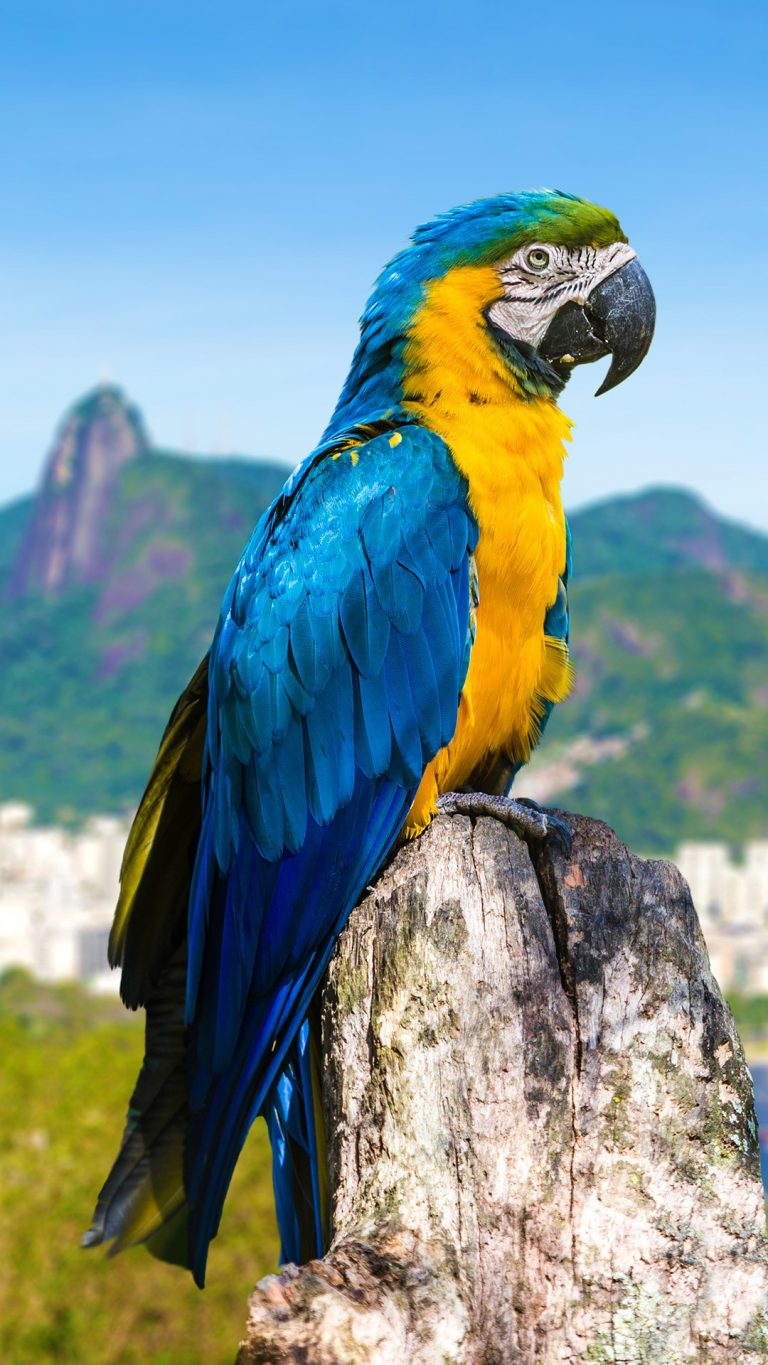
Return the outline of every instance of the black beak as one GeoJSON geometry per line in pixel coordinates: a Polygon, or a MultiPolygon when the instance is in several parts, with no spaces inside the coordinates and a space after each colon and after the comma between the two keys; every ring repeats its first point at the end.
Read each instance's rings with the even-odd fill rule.
{"type": "Polygon", "coordinates": [[[597,397],[619,384],[639,366],[651,344],[655,322],[655,299],[647,276],[637,260],[633,259],[598,284],[583,305],[568,303],[555,316],[538,348],[540,356],[566,381],[574,365],[589,362],[611,353],[612,362],[603,383],[596,392],[597,397]]]}

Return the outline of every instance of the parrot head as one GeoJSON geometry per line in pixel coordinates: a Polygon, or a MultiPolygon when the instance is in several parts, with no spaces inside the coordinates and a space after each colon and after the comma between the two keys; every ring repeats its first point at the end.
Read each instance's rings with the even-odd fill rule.
{"type": "Polygon", "coordinates": [[[651,285],[615,216],[604,208],[556,190],[499,195],[454,209],[415,229],[410,244],[383,269],[361,321],[361,338],[329,431],[362,411],[390,410],[419,388],[418,376],[429,368],[464,367],[469,385],[473,366],[502,363],[523,397],[558,396],[574,366],[611,355],[611,363],[598,395],[618,385],[638,367],[652,343],[656,306],[651,285]]]}
{"type": "Polygon", "coordinates": [[[611,355],[611,366],[596,395],[603,394],[627,378],[640,364],[651,345],[655,321],[655,298],[646,274],[612,214],[587,202],[560,195],[532,196],[537,210],[530,215],[522,239],[497,267],[502,293],[486,312],[501,345],[510,344],[552,366],[560,382],[565,384],[573,366],[611,355]]]}

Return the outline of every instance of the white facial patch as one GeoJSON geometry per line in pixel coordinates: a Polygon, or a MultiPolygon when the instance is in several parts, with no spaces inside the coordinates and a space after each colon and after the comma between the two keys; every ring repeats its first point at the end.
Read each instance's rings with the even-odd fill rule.
{"type": "Polygon", "coordinates": [[[521,249],[499,267],[499,276],[505,293],[489,310],[489,318],[513,340],[522,341],[535,348],[543,338],[555,314],[568,302],[583,304],[597,285],[637,256],[627,243],[615,243],[603,248],[585,247],[570,248],[543,243],[531,243],[521,249]]]}

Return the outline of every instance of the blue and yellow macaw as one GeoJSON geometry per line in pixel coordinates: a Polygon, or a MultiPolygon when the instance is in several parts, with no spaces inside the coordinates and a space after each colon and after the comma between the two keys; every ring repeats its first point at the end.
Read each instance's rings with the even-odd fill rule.
{"type": "Polygon", "coordinates": [[[122,1147],[99,1198],[86,1246],[113,1239],[113,1251],[144,1240],[156,1255],[190,1266],[200,1286],[238,1153],[256,1115],[265,1115],[272,1143],[275,1197],[284,1258],[300,1261],[324,1252],[328,1235],[314,998],[338,936],[355,904],[394,846],[426,828],[446,792],[449,810],[483,799],[528,835],[546,831],[547,816],[502,797],[569,685],[567,588],[571,550],[559,489],[569,424],[556,402],[573,365],[612,354],[601,393],[632,373],[650,346],[655,310],[650,284],[612,213],[570,195],[548,191],[502,195],[453,210],[416,230],[410,245],[383,270],[366,309],[350,372],[325,434],[256,526],[226,592],[212,646],[173,712],[127,845],[110,947],[126,1005],[147,1008],[146,1055],[129,1108],[122,1147]]]}

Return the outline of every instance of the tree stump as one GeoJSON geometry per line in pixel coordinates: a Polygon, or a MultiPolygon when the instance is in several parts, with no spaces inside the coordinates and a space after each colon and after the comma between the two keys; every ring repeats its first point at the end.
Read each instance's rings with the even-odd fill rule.
{"type": "Polygon", "coordinates": [[[734,1024],[712,974],[688,888],[672,863],[635,858],[605,825],[567,814],[575,838],[568,857],[551,844],[533,851],[496,820],[440,816],[418,841],[401,849],[350,919],[329,970],[323,994],[325,1092],[334,1238],[326,1258],[264,1279],[253,1293],[239,1364],[434,1365],[443,1362],[560,1365],[576,1362],[755,1362],[768,1358],[768,1255],[751,1082],[734,1024]]]}

